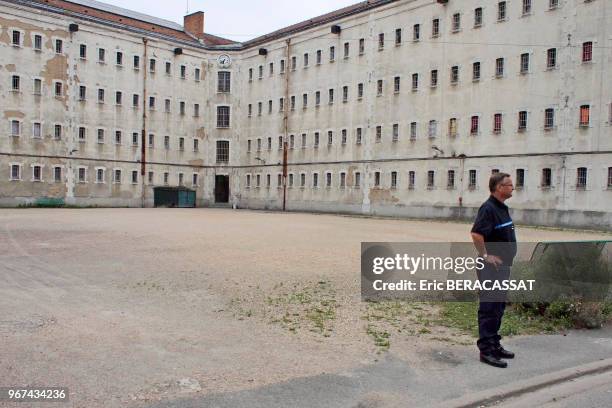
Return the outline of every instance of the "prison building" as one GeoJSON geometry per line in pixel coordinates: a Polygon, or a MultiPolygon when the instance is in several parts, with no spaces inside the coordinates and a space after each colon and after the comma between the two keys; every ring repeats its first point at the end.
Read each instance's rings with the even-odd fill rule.
{"type": "Polygon", "coordinates": [[[0,138],[0,205],[9,206],[55,201],[73,205],[154,207],[157,189],[195,192],[195,205],[412,217],[470,218],[488,195],[488,176],[498,170],[512,175],[516,188],[511,204],[516,222],[542,225],[610,228],[612,217],[612,3],[602,0],[489,1],[465,0],[374,0],[361,2],[241,43],[206,33],[202,11],[185,16],[183,25],[91,0],[0,0],[0,92],[4,125],[0,138]]]}

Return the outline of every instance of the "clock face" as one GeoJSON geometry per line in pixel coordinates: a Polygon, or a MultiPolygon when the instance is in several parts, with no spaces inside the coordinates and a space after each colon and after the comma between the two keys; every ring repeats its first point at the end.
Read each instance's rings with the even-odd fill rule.
{"type": "Polygon", "coordinates": [[[220,67],[225,68],[229,67],[231,64],[231,60],[230,56],[226,54],[223,54],[218,57],[218,63],[220,67]]]}

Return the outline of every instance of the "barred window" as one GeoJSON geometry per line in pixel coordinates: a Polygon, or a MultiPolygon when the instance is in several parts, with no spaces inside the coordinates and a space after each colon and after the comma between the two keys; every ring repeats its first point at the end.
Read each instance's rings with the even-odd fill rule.
{"type": "Polygon", "coordinates": [[[577,170],[576,187],[579,189],[586,189],[587,185],[587,175],[588,171],[586,167],[578,167],[577,170]]]}
{"type": "Polygon", "coordinates": [[[218,74],[218,85],[217,92],[222,93],[229,93],[231,88],[231,73],[227,71],[219,71],[218,74]]]}
{"type": "Polygon", "coordinates": [[[552,108],[547,108],[545,111],[544,125],[545,129],[552,129],[554,126],[554,109],[552,108]]]}
{"type": "Polygon", "coordinates": [[[551,187],[552,183],[552,172],[551,168],[543,168],[542,171],[541,186],[547,188],[547,187],[551,187]]]}
{"type": "Polygon", "coordinates": [[[218,106],[217,109],[217,127],[220,128],[229,128],[230,126],[230,107],[228,106],[218,106]]]}
{"type": "Polygon", "coordinates": [[[216,162],[219,163],[228,163],[229,161],[229,141],[217,141],[216,144],[216,162]]]}

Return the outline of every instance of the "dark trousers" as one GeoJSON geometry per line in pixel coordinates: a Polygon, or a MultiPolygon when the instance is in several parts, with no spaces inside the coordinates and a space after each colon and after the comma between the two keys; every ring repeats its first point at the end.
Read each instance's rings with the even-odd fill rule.
{"type": "MultiPolygon", "coordinates": [[[[506,293],[498,291],[481,291],[479,294],[480,300],[478,314],[479,337],[477,344],[480,351],[484,353],[490,353],[500,345],[501,336],[499,334],[506,305],[506,293]]],[[[478,277],[481,282],[485,280],[501,280],[508,279],[510,274],[510,268],[501,266],[497,269],[491,265],[487,264],[485,268],[478,273],[478,277]]]]}

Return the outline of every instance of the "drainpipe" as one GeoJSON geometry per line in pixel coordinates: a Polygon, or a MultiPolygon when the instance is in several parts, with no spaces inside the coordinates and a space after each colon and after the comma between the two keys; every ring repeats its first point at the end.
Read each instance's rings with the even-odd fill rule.
{"type": "Polygon", "coordinates": [[[282,176],[283,188],[283,199],[282,210],[285,211],[286,209],[287,181],[286,183],[287,175],[287,169],[288,165],[287,161],[288,155],[288,147],[289,117],[289,78],[291,69],[290,68],[290,46],[291,40],[290,38],[286,40],[285,85],[284,127],[283,154],[282,176]]]}
{"type": "Polygon", "coordinates": [[[144,209],[146,201],[145,199],[146,193],[145,175],[146,171],[146,131],[147,109],[147,43],[147,39],[143,37],[142,39],[144,48],[144,55],[142,65],[144,74],[143,79],[143,96],[142,105],[143,109],[141,139],[141,179],[142,187],[141,198],[142,202],[141,205],[144,209]]]}

